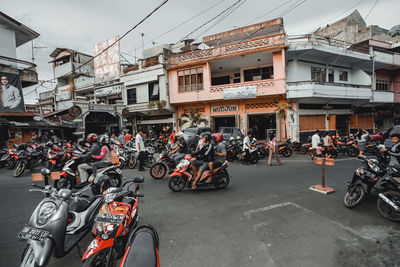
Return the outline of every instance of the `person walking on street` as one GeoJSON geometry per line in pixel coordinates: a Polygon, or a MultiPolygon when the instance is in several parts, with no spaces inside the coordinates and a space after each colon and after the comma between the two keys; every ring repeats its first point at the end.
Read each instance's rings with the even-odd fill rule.
{"type": "Polygon", "coordinates": [[[359,155],[363,155],[367,142],[368,136],[369,138],[369,132],[364,129],[358,129],[357,134],[356,132],[356,137],[358,144],[359,151],[359,155]]]}
{"type": "Polygon", "coordinates": [[[245,138],[244,137],[243,144],[243,149],[245,152],[245,158],[243,163],[244,165],[248,165],[250,160],[250,148],[252,147],[251,143],[253,134],[252,133],[250,130],[245,138]]]}
{"type": "Polygon", "coordinates": [[[278,142],[276,136],[276,132],[273,132],[271,136],[270,137],[270,144],[269,153],[268,166],[272,166],[272,157],[274,156],[278,164],[278,165],[282,165],[282,164],[279,158],[278,151],[278,142]]]}
{"type": "Polygon", "coordinates": [[[144,161],[145,152],[145,148],[143,140],[143,133],[141,129],[139,129],[135,139],[136,148],[139,154],[138,153],[139,167],[139,171],[145,171],[145,168],[143,167],[144,161]]]}
{"type": "Polygon", "coordinates": [[[312,158],[313,160],[316,155],[316,152],[318,148],[320,143],[321,143],[321,139],[319,135],[319,130],[316,130],[315,134],[312,137],[312,142],[313,154],[312,158]]]}

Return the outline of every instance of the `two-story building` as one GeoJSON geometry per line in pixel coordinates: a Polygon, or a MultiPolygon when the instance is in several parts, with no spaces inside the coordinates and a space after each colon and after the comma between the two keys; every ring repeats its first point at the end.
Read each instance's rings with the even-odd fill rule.
{"type": "Polygon", "coordinates": [[[197,125],[210,126],[214,131],[218,131],[220,127],[238,127],[244,134],[249,130],[253,131],[257,139],[264,139],[273,131],[277,130],[281,138],[286,135],[282,132],[288,127],[283,127],[283,120],[276,117],[277,103],[286,103],[285,74],[285,33],[282,17],[272,20],[204,37],[202,42],[210,48],[200,50],[195,44],[185,48],[185,52],[179,53],[168,58],[167,63],[169,86],[170,103],[177,107],[177,120],[178,128],[182,129],[194,125],[193,119],[200,121],[196,118],[186,119],[193,109],[201,116],[203,122],[197,125]]]}

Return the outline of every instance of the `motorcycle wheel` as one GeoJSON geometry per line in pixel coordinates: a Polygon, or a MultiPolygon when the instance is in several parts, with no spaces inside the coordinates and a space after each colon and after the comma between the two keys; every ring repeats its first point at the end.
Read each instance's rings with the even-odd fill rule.
{"type": "Polygon", "coordinates": [[[49,162],[46,162],[46,168],[50,170],[50,172],[52,172],[54,168],[54,166],[51,162],[47,161],[49,162]]]}
{"type": "Polygon", "coordinates": [[[260,149],[259,153],[259,157],[262,159],[266,157],[267,153],[265,149],[260,149]]]}
{"type": "Polygon", "coordinates": [[[186,186],[186,182],[184,178],[185,177],[179,176],[175,176],[171,178],[170,177],[168,184],[169,188],[174,192],[178,192],[182,191],[185,187],[186,186]]]}
{"type": "Polygon", "coordinates": [[[126,165],[125,160],[124,160],[120,158],[119,161],[118,166],[116,166],[120,169],[123,169],[125,166],[126,165]]]}
{"type": "Polygon", "coordinates": [[[249,162],[252,164],[257,164],[259,160],[258,155],[254,154],[256,153],[251,153],[250,156],[249,162]]]}
{"type": "Polygon", "coordinates": [[[22,175],[25,170],[26,166],[24,162],[22,161],[20,161],[17,165],[14,171],[14,177],[18,177],[22,175]]]}
{"type": "Polygon", "coordinates": [[[147,168],[151,168],[156,162],[155,158],[153,157],[155,156],[151,156],[147,157],[145,161],[145,165],[147,168]]]}
{"type": "Polygon", "coordinates": [[[226,158],[228,162],[233,162],[235,159],[235,155],[233,153],[229,152],[228,151],[227,156],[226,158]]]}
{"type": "Polygon", "coordinates": [[[135,157],[131,157],[131,158],[128,163],[128,167],[131,169],[135,168],[137,164],[137,158],[135,157]]]}
{"type": "Polygon", "coordinates": [[[54,187],[58,190],[62,188],[71,189],[72,187],[72,183],[70,179],[62,178],[60,179],[55,181],[54,183],[54,187]]]}
{"type": "Polygon", "coordinates": [[[281,151],[283,152],[281,152],[284,157],[290,157],[292,154],[292,149],[290,148],[286,148],[281,151]]]}
{"type": "Polygon", "coordinates": [[[155,179],[162,179],[165,175],[167,171],[167,169],[164,164],[159,163],[155,163],[150,169],[150,175],[155,179]]]}
{"type": "Polygon", "coordinates": [[[83,263],[83,267],[102,267],[106,266],[107,261],[109,260],[109,263],[107,267],[108,267],[116,266],[116,255],[115,250],[111,247],[107,249],[104,249],[86,259],[83,263]],[[110,248],[112,251],[111,254],[111,259],[109,259],[110,248]]]}
{"type": "Polygon", "coordinates": [[[305,155],[307,153],[308,149],[309,148],[305,146],[301,146],[299,151],[300,151],[301,154],[305,155]]]}
{"type": "Polygon", "coordinates": [[[348,156],[352,157],[356,157],[359,153],[359,152],[358,148],[357,148],[353,146],[349,148],[347,152],[348,156]]]}
{"type": "MultiPolygon", "coordinates": [[[[380,198],[378,196],[377,205],[378,209],[381,215],[385,218],[391,221],[398,222],[400,221],[400,212],[391,207],[391,206],[380,198]]],[[[388,191],[383,193],[386,197],[396,204],[400,206],[400,193],[395,191],[388,191]]]]}
{"type": "Polygon", "coordinates": [[[33,249],[30,245],[27,245],[24,250],[21,257],[21,267],[38,267],[38,266],[35,261],[35,257],[33,249]]]}
{"type": "Polygon", "coordinates": [[[355,185],[355,187],[351,189],[348,189],[345,195],[344,200],[344,206],[347,208],[353,208],[357,206],[362,203],[363,199],[365,198],[366,194],[364,190],[361,185],[355,185]]]}
{"type": "Polygon", "coordinates": [[[227,172],[223,172],[222,174],[221,172],[221,178],[219,180],[215,182],[215,187],[218,189],[222,189],[226,188],[229,184],[230,180],[229,176],[227,172]]]}
{"type": "Polygon", "coordinates": [[[16,158],[10,158],[7,163],[7,169],[10,170],[14,168],[15,168],[16,162],[17,162],[16,158]]]}
{"type": "Polygon", "coordinates": [[[338,155],[337,151],[334,149],[335,150],[331,150],[329,153],[331,158],[336,158],[338,155]]]}

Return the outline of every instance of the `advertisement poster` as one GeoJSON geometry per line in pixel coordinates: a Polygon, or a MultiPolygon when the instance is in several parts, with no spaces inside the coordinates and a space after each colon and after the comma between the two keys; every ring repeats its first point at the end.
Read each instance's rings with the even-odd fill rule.
{"type": "Polygon", "coordinates": [[[22,90],[21,80],[19,75],[15,74],[0,72],[0,83],[1,87],[0,88],[0,113],[7,112],[25,112],[25,107],[22,90]]]}

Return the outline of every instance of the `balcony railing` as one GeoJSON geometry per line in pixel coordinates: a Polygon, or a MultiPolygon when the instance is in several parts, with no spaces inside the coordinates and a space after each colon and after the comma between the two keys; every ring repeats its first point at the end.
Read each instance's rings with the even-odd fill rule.
{"type": "Polygon", "coordinates": [[[0,64],[1,64],[14,67],[15,68],[22,70],[35,70],[36,66],[35,64],[30,62],[17,59],[4,56],[0,56],[0,64]]]}
{"type": "Polygon", "coordinates": [[[364,85],[345,83],[335,83],[325,82],[307,81],[298,81],[294,82],[287,82],[286,84],[287,86],[304,85],[309,85],[313,84],[318,85],[324,85],[335,86],[343,87],[362,88],[367,88],[371,89],[371,85],[364,85]]]}

